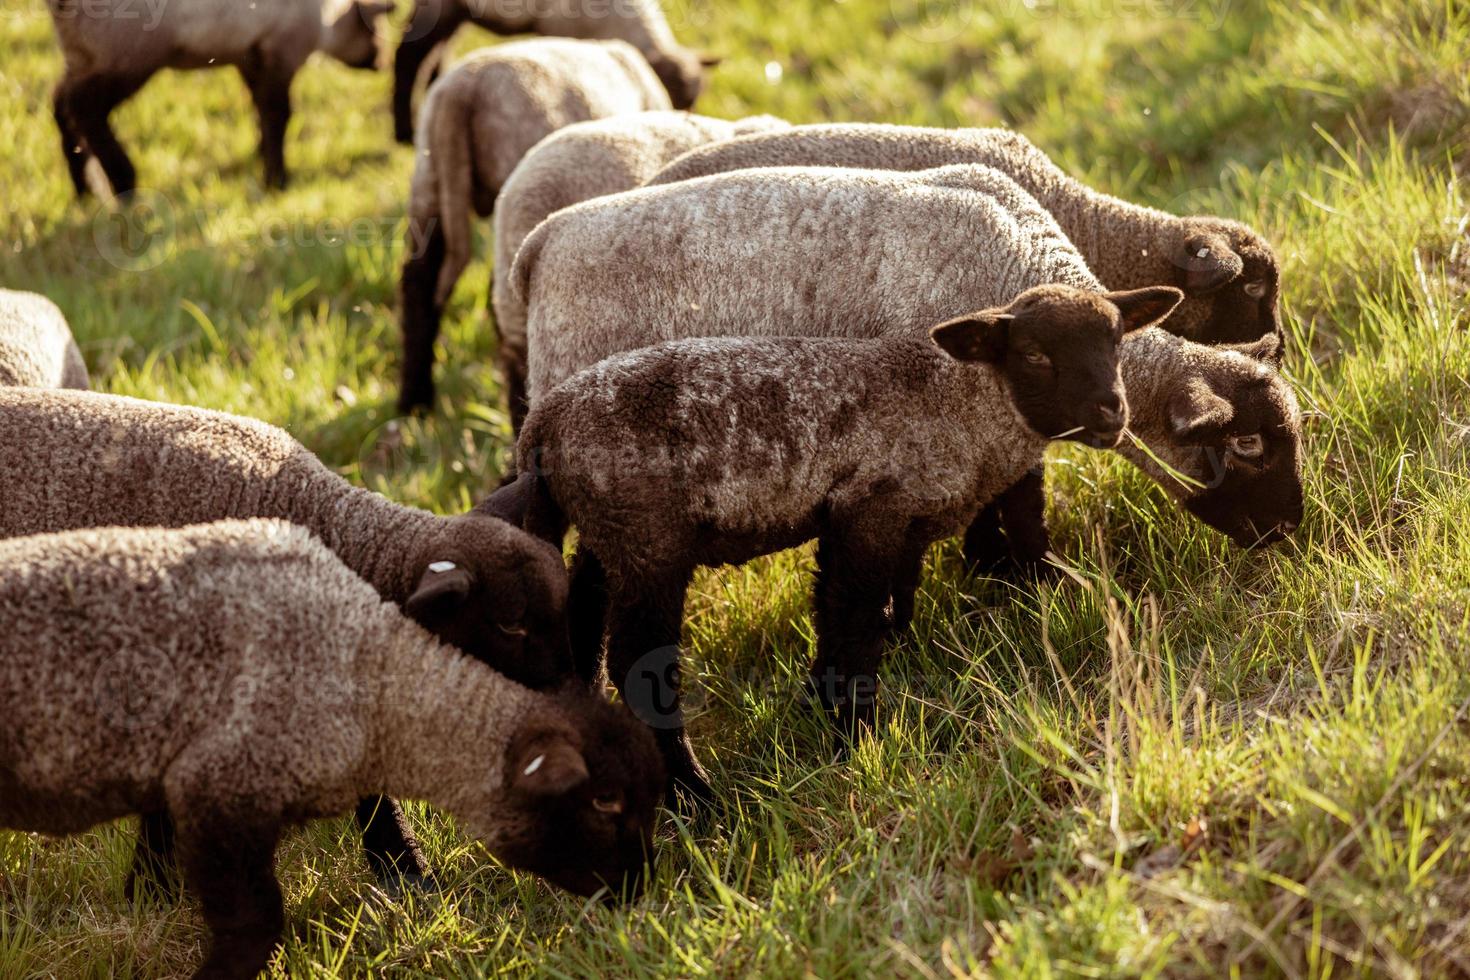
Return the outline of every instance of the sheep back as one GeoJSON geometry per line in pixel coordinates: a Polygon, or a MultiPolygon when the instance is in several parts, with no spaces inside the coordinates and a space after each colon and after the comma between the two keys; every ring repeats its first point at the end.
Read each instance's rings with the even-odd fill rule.
{"type": "Polygon", "coordinates": [[[86,366],[63,314],[53,302],[40,294],[0,289],[0,386],[18,386],[56,388],[88,388],[90,384],[86,366]]]}

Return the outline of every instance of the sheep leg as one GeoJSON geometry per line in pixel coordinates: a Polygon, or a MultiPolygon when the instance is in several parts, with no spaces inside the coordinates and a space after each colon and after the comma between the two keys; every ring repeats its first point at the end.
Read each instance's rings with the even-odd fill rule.
{"type": "Polygon", "coordinates": [[[88,152],[98,160],[109,183],[113,195],[120,198],[136,190],[136,170],[109,124],[109,116],[116,107],[139,90],[152,74],[151,73],[114,74],[90,76],[77,81],[70,91],[67,101],[70,117],[88,152]]]}
{"type": "Polygon", "coordinates": [[[404,885],[421,889],[432,888],[432,880],[418,843],[399,804],[388,797],[369,797],[359,801],[355,815],[361,832],[364,851],[376,879],[384,890],[396,896],[402,893],[404,885]]]}
{"type": "Polygon", "coordinates": [[[141,814],[138,838],[136,842],[133,861],[124,888],[124,895],[129,902],[136,901],[147,890],[154,890],[163,895],[170,895],[169,878],[174,867],[176,834],[173,822],[166,811],[141,814]]]}
{"type": "Polygon", "coordinates": [[[567,612],[573,661],[577,676],[590,687],[594,686],[603,663],[603,644],[607,619],[608,603],[606,572],[600,560],[584,547],[580,547],[575,557],[567,606],[567,612]]]}
{"type": "Polygon", "coordinates": [[[823,707],[837,718],[840,743],[845,746],[863,729],[872,729],[875,718],[879,668],[884,641],[892,625],[886,608],[895,590],[905,556],[903,545],[893,546],[860,530],[836,530],[819,539],[815,610],[818,652],[811,669],[809,683],[823,707]]]}
{"type": "Polygon", "coordinates": [[[1045,518],[1044,478],[1041,468],[1029,472],[982,510],[966,530],[963,549],[966,561],[975,571],[1000,577],[1016,574],[1033,578],[1045,577],[1047,566],[1044,555],[1051,549],[1045,518]]]}
{"type": "Polygon", "coordinates": [[[442,55],[442,48],[467,17],[463,4],[456,1],[419,0],[416,4],[410,23],[395,54],[393,102],[395,137],[399,143],[412,144],[414,135],[413,100],[422,67],[431,57],[437,60],[431,71],[437,75],[438,68],[437,59],[442,55]]]}
{"type": "Polygon", "coordinates": [[[892,597],[892,628],[895,633],[907,632],[912,622],[917,588],[922,576],[923,562],[927,547],[927,542],[915,539],[908,542],[895,569],[892,597]]]}
{"type": "Polygon", "coordinates": [[[433,376],[434,348],[440,329],[442,312],[435,299],[436,286],[445,258],[445,236],[438,218],[421,219],[410,217],[405,245],[407,256],[403,264],[400,286],[400,308],[403,351],[398,409],[403,414],[426,411],[432,406],[435,395],[433,376]]]}
{"type": "Polygon", "coordinates": [[[68,75],[57,84],[53,97],[54,116],[60,135],[62,150],[76,194],[80,199],[89,196],[91,192],[85,173],[87,162],[92,156],[84,137],[73,116],[74,110],[72,104],[75,94],[75,81],[68,75]]]}
{"type": "Polygon", "coordinates": [[[195,801],[202,809],[180,820],[178,840],[181,864],[189,887],[200,900],[204,919],[212,935],[209,954],[194,976],[198,980],[251,980],[264,969],[282,937],[285,923],[282,896],[273,868],[275,848],[282,829],[280,822],[259,815],[245,820],[219,812],[201,799],[195,801]]]}
{"type": "Polygon", "coordinates": [[[264,166],[264,181],[267,188],[284,189],[288,183],[284,154],[285,135],[291,116],[290,90],[295,70],[274,62],[257,51],[252,57],[239,67],[248,87],[257,111],[260,131],[260,153],[264,166]]]}
{"type": "Polygon", "coordinates": [[[685,597],[690,577],[690,569],[660,575],[656,580],[610,590],[608,622],[607,672],[627,705],[652,730],[664,758],[669,776],[668,799],[671,806],[679,806],[681,793],[694,806],[713,803],[714,795],[706,774],[695,755],[685,728],[680,696],[679,638],[685,597]]]}

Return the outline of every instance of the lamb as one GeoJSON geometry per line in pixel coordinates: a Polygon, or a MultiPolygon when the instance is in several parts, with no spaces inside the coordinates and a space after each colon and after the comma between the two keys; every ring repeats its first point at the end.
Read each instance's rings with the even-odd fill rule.
{"type": "MultiPolygon", "coordinates": [[[[558,542],[569,520],[578,528],[581,553],[571,601],[594,609],[593,593],[607,595],[607,670],[628,704],[653,727],[675,785],[705,800],[710,788],[687,740],[678,703],[676,658],[684,596],[695,566],[742,562],[818,538],[817,657],[811,673],[820,701],[848,730],[873,721],[872,685],[885,635],[893,625],[906,628],[926,546],[964,527],[983,503],[1014,482],[1042,453],[1048,440],[1076,434],[1095,445],[1115,445],[1128,418],[1115,352],[1121,336],[1165,317],[1182,295],[1168,287],[1109,294],[1056,285],[1029,289],[1006,306],[975,312],[933,327],[932,342],[898,337],[858,340],[780,337],[678,340],[612,357],[576,375],[537,402],[518,446],[519,469],[533,480],[527,528],[558,542]]],[[[590,632],[574,651],[582,677],[591,679],[600,660],[600,637],[590,632]]]]}
{"type": "MultiPolygon", "coordinates": [[[[643,189],[590,201],[553,215],[530,235],[516,260],[511,283],[527,305],[531,405],[569,375],[615,353],[679,337],[774,335],[864,337],[913,336],[962,310],[1000,306],[1032,286],[1053,282],[1102,293],[1103,289],[1052,217],[1005,175],[985,166],[961,165],[914,173],[808,168],[749,170],[643,189]]],[[[1275,366],[1280,344],[1273,335],[1240,352],[1130,338],[1120,356],[1130,384],[1145,363],[1180,385],[1177,392],[1157,388],[1159,402],[1146,411],[1181,423],[1148,432],[1153,451],[1166,458],[1198,457],[1212,468],[1207,487],[1193,487],[1145,466],[1191,512],[1241,545],[1269,543],[1292,531],[1302,518],[1299,412],[1275,366]],[[1274,432],[1257,444],[1247,438],[1274,432]],[[1232,440],[1248,439],[1240,453],[1232,440]]],[[[1042,557],[1049,545],[1039,509],[1018,509],[1016,537],[1042,557]]]]}
{"type": "MultiPolygon", "coordinates": [[[[525,353],[525,310],[512,296],[506,282],[517,251],[524,238],[549,214],[580,201],[636,188],[671,160],[696,145],[790,125],[767,115],[733,122],[676,111],[651,111],[573,124],[545,138],[520,161],[503,187],[494,213],[495,245],[493,298],[496,324],[500,337],[499,355],[514,428],[518,428],[524,413],[525,353]]],[[[420,285],[411,289],[410,265],[405,265],[404,298],[405,335],[435,336],[442,309],[426,287],[433,280],[426,270],[414,272],[420,285]]],[[[406,379],[398,404],[405,414],[427,408],[435,396],[429,362],[421,359],[422,374],[406,379]]]]}
{"type": "Polygon", "coordinates": [[[291,114],[290,87],[295,74],[316,49],[354,68],[372,69],[377,66],[379,20],[393,9],[393,0],[185,0],[147,6],[119,0],[47,0],[65,61],[65,72],[54,92],[54,112],[72,182],[79,198],[89,195],[88,164],[95,159],[115,196],[129,195],[136,187],[136,170],[110,127],[108,117],[115,108],[138,91],[159,70],[235,65],[241,73],[258,112],[266,186],[285,188],[284,136],[291,114]]]}
{"type": "Polygon", "coordinates": [[[648,110],[669,110],[669,101],[652,70],[636,49],[621,41],[600,42],[544,39],[502,45],[473,53],[432,86],[424,106],[411,189],[400,296],[404,348],[400,405],[407,410],[431,404],[433,351],[441,314],[472,255],[472,212],[489,216],[499,193],[522,157],[546,136],[569,124],[648,110]]]}
{"type": "MultiPolygon", "coordinates": [[[[560,552],[516,528],[520,514],[499,512],[493,499],[466,515],[443,517],[395,504],[338,476],[283,430],[258,421],[216,412],[88,392],[62,392],[0,388],[0,537],[104,526],[177,526],[238,517],[279,517],[310,529],[383,597],[444,640],[529,687],[550,687],[572,674],[565,618],[566,573],[560,552]]],[[[364,800],[358,812],[369,861],[384,883],[422,881],[427,871],[401,812],[388,801],[364,800]]],[[[151,816],[145,823],[130,885],[154,879],[166,865],[169,829],[151,816]]]]}
{"type": "Polygon", "coordinates": [[[20,386],[50,388],[88,388],[90,383],[86,366],[63,314],[52,301],[39,294],[0,289],[0,386],[20,386]]]}
{"type": "Polygon", "coordinates": [[[1270,244],[1245,224],[1210,216],[1181,217],[1102,194],[1065,173],[1025,136],[1007,129],[941,129],[871,124],[804,125],[784,132],[755,134],[728,143],[692,150],[649,181],[656,185],[754,167],[833,166],[912,172],[955,164],[983,164],[998,169],[1016,181],[1053,215],[1066,235],[1077,245],[1091,270],[1108,289],[1128,289],[1164,282],[1182,289],[1187,297],[1165,325],[1167,330],[1206,344],[1251,342],[1270,332],[1280,334],[1278,261],[1270,244]]]}
{"type": "Polygon", "coordinates": [[[664,778],[654,742],[628,713],[584,692],[553,697],[526,689],[441,643],[383,599],[305,529],[279,520],[250,520],[160,530],[110,528],[0,541],[0,691],[0,827],[60,835],[163,806],[174,819],[182,868],[212,934],[211,949],[195,977],[251,978],[265,967],[285,925],[272,855],[286,825],[342,813],[362,796],[386,793],[427,800],[449,811],[502,861],[581,895],[638,889],[664,778]]]}
{"type": "Polygon", "coordinates": [[[395,135],[399,142],[410,143],[414,139],[412,103],[418,79],[425,66],[430,66],[430,81],[437,73],[440,56],[452,35],[467,21],[499,34],[529,33],[597,40],[623,40],[637,48],[655,71],[676,109],[691,109],[703,89],[705,69],[718,64],[718,59],[700,55],[678,44],[656,0],[618,0],[612,4],[583,0],[546,0],[531,4],[502,0],[415,0],[412,17],[395,56],[394,107],[395,135]]]}

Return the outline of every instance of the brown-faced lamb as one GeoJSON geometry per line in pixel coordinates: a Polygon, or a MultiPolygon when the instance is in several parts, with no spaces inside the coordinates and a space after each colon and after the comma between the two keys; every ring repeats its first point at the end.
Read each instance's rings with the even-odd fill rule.
{"type": "Polygon", "coordinates": [[[283,521],[254,519],[172,529],[97,529],[0,541],[0,747],[0,827],[65,835],[134,813],[166,810],[173,819],[182,870],[213,937],[197,978],[251,978],[265,967],[284,930],[282,895],[273,867],[276,844],[287,826],[344,812],[365,796],[388,793],[431,802],[452,814],[500,860],[582,895],[638,890],[664,779],[657,749],[646,731],[624,711],[582,691],[553,697],[522,687],[434,638],[375,592],[306,530],[283,521]]]}
{"type": "MultiPolygon", "coordinates": [[[[524,411],[525,359],[525,311],[506,284],[520,242],[549,214],[582,201],[636,188],[670,161],[696,145],[790,125],[765,115],[734,122],[675,111],[650,111],[573,124],[543,139],[521,160],[503,186],[494,213],[493,299],[499,343],[498,354],[514,428],[518,430],[524,411]]],[[[435,337],[442,309],[432,292],[435,271],[411,263],[405,266],[402,312],[406,335],[435,337]]],[[[405,379],[398,406],[405,413],[429,407],[434,397],[430,362],[421,358],[415,361],[422,369],[416,377],[405,379]]]]}
{"type": "MultiPolygon", "coordinates": [[[[180,526],[229,518],[276,517],[309,528],[384,597],[441,638],[524,684],[548,688],[573,674],[565,620],[566,575],[560,552],[518,529],[520,514],[495,512],[492,500],[467,514],[446,518],[400,505],[345,481],[283,430],[258,421],[216,412],[88,392],[0,388],[0,535],[13,536],[101,526],[180,526]]],[[[364,800],[358,812],[369,862],[385,884],[422,881],[427,870],[402,813],[390,801],[364,800]]],[[[141,836],[133,881],[154,879],[166,866],[170,829],[149,816],[141,836]]]]}
{"type": "Polygon", "coordinates": [[[0,289],[0,386],[18,386],[48,388],[88,388],[90,383],[87,369],[64,315],[52,301],[36,293],[0,289]]]}
{"type": "MultiPolygon", "coordinates": [[[[1051,215],[1006,176],[987,166],[960,165],[914,173],[812,168],[749,170],[652,187],[590,201],[553,215],[533,232],[518,255],[511,282],[528,306],[530,405],[566,377],[614,353],[678,337],[764,335],[867,337],[920,335],[931,324],[969,309],[1000,306],[1031,286],[1054,282],[1102,293],[1103,288],[1051,215]]],[[[1152,354],[1178,362],[1168,375],[1186,386],[1157,394],[1168,401],[1149,410],[1186,423],[1197,416],[1186,394],[1204,390],[1230,400],[1237,425],[1255,424],[1282,437],[1264,440],[1263,454],[1245,459],[1231,447],[1237,433],[1189,424],[1150,433],[1152,451],[1166,458],[1209,456],[1220,464],[1204,488],[1166,478],[1163,486],[1195,514],[1243,546],[1272,541],[1295,528],[1303,514],[1299,464],[1299,413],[1284,380],[1268,369],[1260,383],[1236,384],[1240,366],[1273,368],[1280,346],[1270,334],[1251,349],[1255,358],[1191,343],[1167,344],[1160,338],[1131,337],[1121,353],[1125,376],[1143,359],[1162,371],[1152,354]]],[[[1026,514],[1024,537],[1040,559],[1049,547],[1039,508],[1026,514]]],[[[1147,455],[1125,443],[1130,458],[1147,455]]]]}
{"type": "MultiPolygon", "coordinates": [[[[537,401],[518,446],[519,466],[534,482],[526,527],[557,542],[569,521],[578,528],[580,550],[573,602],[595,606],[589,594],[606,595],[607,669],[626,702],[654,728],[675,786],[708,800],[709,785],[690,747],[679,710],[677,653],[685,592],[696,566],[735,563],[818,539],[816,694],[846,730],[873,720],[872,688],[885,636],[893,625],[907,626],[927,545],[964,527],[980,507],[1032,465],[1050,439],[1075,437],[1103,447],[1116,444],[1128,417],[1115,351],[1122,336],[1167,316],[1181,295],[1169,287],[1108,294],[1055,285],[1029,289],[1006,306],[974,312],[933,328],[932,339],[734,338],[678,340],[616,356],[582,372],[537,401]]],[[[601,637],[588,631],[574,652],[583,678],[592,679],[601,660],[601,637]]]]}
{"type": "Polygon", "coordinates": [[[54,111],[69,172],[78,197],[89,194],[88,164],[95,159],[115,196],[128,194],[136,188],[136,170],[110,127],[109,114],[163,68],[192,69],[232,65],[241,72],[258,113],[266,186],[281,189],[287,181],[283,142],[291,114],[290,87],[295,74],[317,49],[353,68],[373,69],[378,63],[380,20],[394,8],[392,0],[176,0],[168,3],[142,4],[121,0],[47,0],[65,60],[65,72],[54,92],[54,111]]]}
{"type": "Polygon", "coordinates": [[[1166,283],[1183,290],[1186,299],[1163,326],[1171,332],[1207,344],[1252,342],[1269,333],[1280,333],[1278,264],[1272,245],[1243,223],[1212,216],[1179,216],[1103,194],[1067,174],[1022,134],[1008,129],[940,129],[874,124],[801,125],[782,132],[755,134],[689,152],[649,181],[657,185],[754,167],[827,166],[916,172],[955,164],[981,164],[995,168],[1017,182],[1047,210],[1081,252],[1093,274],[1109,289],[1129,289],[1166,283]]]}
{"type": "Polygon", "coordinates": [[[552,38],[505,44],[473,53],[433,85],[423,107],[410,195],[399,305],[404,345],[400,406],[424,407],[432,402],[432,365],[440,315],[465,267],[473,258],[473,217],[490,215],[505,182],[526,153],[548,135],[572,123],[643,111],[669,109],[669,100],[639,51],[622,41],[592,42],[552,38]]]}
{"type": "Polygon", "coordinates": [[[395,136],[402,143],[414,140],[412,103],[419,78],[426,68],[432,83],[448,40],[466,21],[502,35],[530,33],[594,40],[622,40],[637,48],[654,70],[676,109],[690,109],[703,90],[705,69],[718,64],[718,59],[704,57],[678,44],[657,0],[543,0],[531,4],[520,0],[415,0],[412,16],[395,56],[394,105],[395,136]]]}

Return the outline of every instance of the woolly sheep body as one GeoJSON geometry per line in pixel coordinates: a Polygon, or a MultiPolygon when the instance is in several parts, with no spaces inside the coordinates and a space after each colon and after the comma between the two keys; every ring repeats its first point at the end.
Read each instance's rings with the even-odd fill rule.
{"type": "Polygon", "coordinates": [[[1182,217],[1103,194],[1068,175],[1022,134],[1006,129],[941,129],[875,124],[803,125],[781,133],[755,134],[715,146],[694,149],[649,181],[656,185],[757,167],[830,166],[915,171],[957,164],[981,164],[994,167],[1013,179],[1053,215],[1101,282],[1113,290],[1168,284],[1185,290],[1186,298],[1165,328],[1203,343],[1252,341],[1267,333],[1280,333],[1277,261],[1272,247],[1252,229],[1238,222],[1207,216],[1182,217]]]}
{"type": "Polygon", "coordinates": [[[15,386],[86,389],[90,383],[86,367],[64,316],[54,303],[40,294],[0,289],[0,386],[15,386]]]}
{"type": "Polygon", "coordinates": [[[527,154],[504,184],[494,215],[493,304],[500,343],[499,356],[514,418],[518,425],[522,405],[526,365],[526,310],[508,287],[509,273],[521,244],[540,222],[555,212],[587,200],[637,188],[675,158],[694,147],[751,133],[784,128],[790,125],[772,117],[761,116],[738,121],[728,121],[678,111],[652,111],[574,124],[547,137],[527,154]]]}

